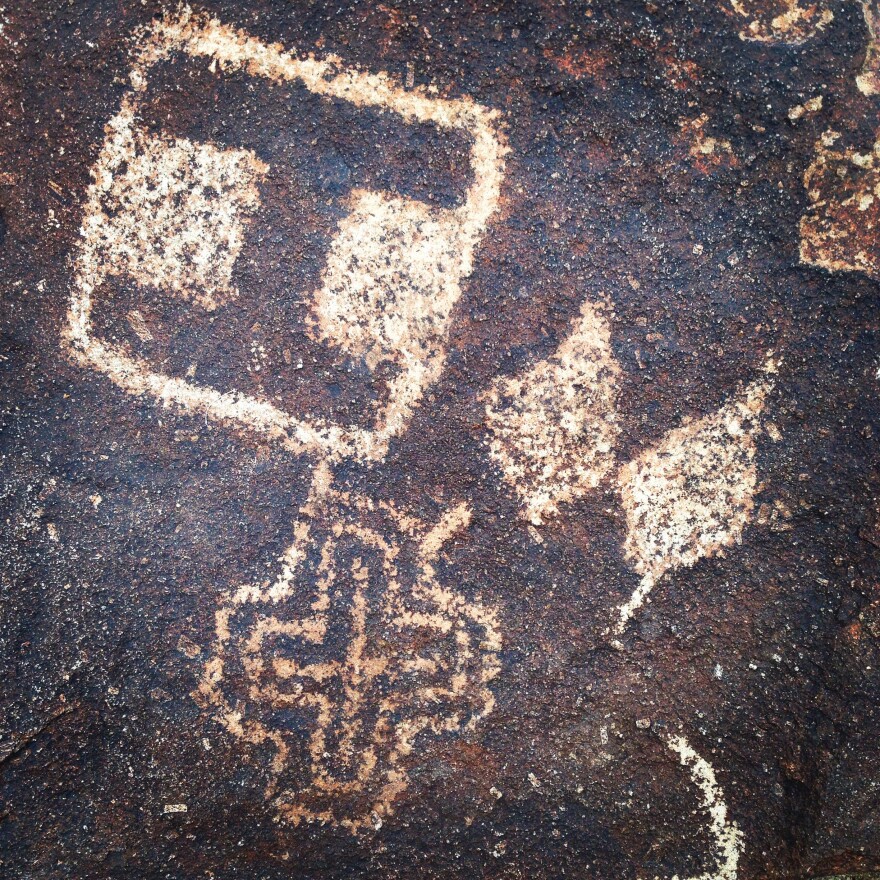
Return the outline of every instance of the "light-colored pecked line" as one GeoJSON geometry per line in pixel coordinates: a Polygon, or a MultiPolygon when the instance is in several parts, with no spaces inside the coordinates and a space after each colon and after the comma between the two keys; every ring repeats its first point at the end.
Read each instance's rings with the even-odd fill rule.
{"type": "MultiPolygon", "coordinates": [[[[702,792],[703,808],[708,812],[710,819],[708,829],[716,844],[716,868],[690,880],[736,880],[739,860],[744,847],[743,835],[737,823],[728,818],[728,809],[714,770],[706,760],[699,756],[684,737],[679,735],[669,735],[666,739],[667,746],[679,756],[682,766],[689,768],[692,781],[702,792]]],[[[679,880],[677,874],[672,880],[679,880]]]]}

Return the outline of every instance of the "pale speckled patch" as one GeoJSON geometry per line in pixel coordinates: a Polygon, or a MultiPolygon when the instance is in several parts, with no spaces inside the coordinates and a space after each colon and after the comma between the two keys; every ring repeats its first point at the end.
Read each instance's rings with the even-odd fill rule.
{"type": "Polygon", "coordinates": [[[815,113],[822,109],[823,105],[823,95],[819,95],[806,101],[802,104],[796,105],[789,110],[787,115],[790,121],[794,122],[809,114],[815,113]]]}
{"type": "Polygon", "coordinates": [[[842,135],[834,131],[826,131],[816,145],[815,158],[804,174],[804,184],[810,204],[800,223],[800,261],[831,271],[860,271],[875,279],[880,279],[880,250],[877,246],[877,231],[880,218],[880,140],[864,152],[837,144],[842,135]]]}
{"type": "Polygon", "coordinates": [[[737,16],[745,19],[747,23],[740,32],[741,39],[749,41],[798,45],[814,37],[834,19],[833,13],[826,0],[811,3],[800,0],[729,0],[729,6],[737,16]]]}
{"type": "MultiPolygon", "coordinates": [[[[706,760],[699,756],[684,737],[679,735],[668,735],[666,739],[667,746],[679,756],[682,765],[690,770],[692,782],[702,793],[703,808],[709,815],[708,831],[716,842],[716,867],[690,880],[736,880],[740,855],[744,848],[743,835],[736,822],[728,818],[728,809],[714,770],[706,760]]],[[[676,875],[672,880],[679,880],[676,875]]]]}
{"type": "Polygon", "coordinates": [[[218,149],[210,144],[196,144],[186,139],[154,137],[134,126],[126,128],[121,140],[113,141],[97,163],[111,165],[118,150],[126,157],[114,174],[99,175],[92,206],[83,223],[82,233],[90,259],[100,263],[105,274],[129,276],[142,285],[167,290],[211,310],[237,295],[231,283],[232,270],[244,242],[244,225],[248,216],[261,204],[256,182],[269,168],[249,150],[218,149]]]}
{"type": "Polygon", "coordinates": [[[133,87],[108,125],[86,203],[65,338],[72,356],[134,395],[150,395],[160,402],[258,435],[294,452],[310,452],[326,458],[382,459],[391,439],[405,428],[426,387],[439,377],[445,358],[448,323],[463,280],[471,271],[475,248],[499,202],[506,147],[497,127],[497,113],[466,99],[439,98],[432,89],[404,89],[385,74],[346,68],[337,57],[301,57],[186,9],[158,20],[142,34],[130,79],[133,87]],[[394,113],[406,123],[428,123],[442,130],[463,132],[471,141],[469,156],[473,179],[458,207],[446,210],[376,192],[357,192],[331,246],[323,284],[315,295],[313,334],[349,353],[363,355],[371,366],[389,360],[398,370],[371,430],[300,418],[257,396],[219,390],[160,372],[154,365],[95,334],[91,319],[93,300],[107,277],[124,271],[142,283],[169,288],[212,309],[234,294],[229,279],[241,245],[242,223],[257,201],[254,181],[267,169],[253,154],[179,140],[147,140],[135,123],[153,65],[177,52],[205,62],[213,72],[241,71],[271,81],[295,81],[319,96],[394,113]],[[118,210],[111,220],[106,209],[108,199],[118,210]]]}
{"type": "Polygon", "coordinates": [[[444,356],[444,340],[453,307],[461,295],[460,280],[467,273],[470,250],[458,211],[430,208],[422,202],[369,191],[354,192],[351,211],[339,225],[322,278],[323,286],[315,293],[310,334],[316,341],[329,342],[349,354],[364,358],[370,370],[387,361],[402,370],[390,391],[391,402],[384,415],[378,433],[397,433],[416,400],[415,391],[436,378],[444,356]]]}
{"type": "Polygon", "coordinates": [[[271,743],[275,749],[268,792],[282,818],[295,824],[305,821],[336,822],[355,833],[380,826],[408,784],[403,760],[434,735],[472,730],[495,706],[489,683],[498,675],[501,640],[495,609],[440,585],[435,567],[443,545],[469,525],[470,513],[465,504],[452,508],[431,528],[384,505],[379,507],[401,528],[398,535],[381,534],[362,522],[377,506],[370,500],[327,489],[320,477],[295,529],[295,541],[284,556],[281,573],[273,584],[246,586],[222,598],[216,617],[216,641],[197,694],[229,733],[253,745],[271,743]],[[309,720],[305,742],[302,727],[279,726],[263,716],[278,709],[305,713],[309,720]],[[292,760],[302,761],[305,752],[307,782],[295,788],[280,786],[278,780],[292,760]],[[398,570],[403,547],[415,541],[417,572],[414,583],[404,583],[398,570]],[[243,667],[248,698],[244,703],[230,695],[227,668],[243,667]],[[288,606],[304,590],[312,590],[309,614],[293,613],[288,606]],[[348,548],[351,564],[341,568],[338,555],[348,548]],[[325,644],[332,627],[337,633],[331,653],[325,644]],[[337,631],[344,620],[347,638],[340,644],[337,631]],[[368,634],[383,633],[377,641],[368,634]]]}
{"type": "Polygon", "coordinates": [[[733,152],[731,142],[726,139],[714,137],[706,133],[706,128],[709,123],[709,118],[707,114],[702,114],[694,119],[682,120],[679,125],[680,137],[688,145],[688,152],[695,166],[704,173],[708,173],[715,168],[722,167],[736,167],[738,162],[733,152]]]}
{"type": "Polygon", "coordinates": [[[523,515],[536,525],[558,512],[560,504],[576,499],[597,486],[614,464],[614,446],[619,433],[615,409],[619,386],[620,369],[610,349],[610,329],[601,308],[585,302],[573,331],[550,358],[540,362],[521,376],[496,380],[486,397],[486,413],[491,436],[489,443],[490,457],[499,464],[504,477],[523,502],[523,515]]]}
{"type": "MultiPolygon", "coordinates": [[[[695,564],[700,558],[716,555],[738,541],[754,510],[753,498],[758,484],[755,462],[756,438],[763,430],[760,418],[772,381],[763,378],[747,387],[718,411],[700,420],[690,421],[666,435],[661,442],[621,468],[617,477],[627,521],[626,556],[643,579],[631,598],[620,608],[616,631],[621,633],[636,610],[643,604],[654,585],[667,571],[695,564]]],[[[766,370],[775,372],[776,366],[770,360],[766,370]]]]}

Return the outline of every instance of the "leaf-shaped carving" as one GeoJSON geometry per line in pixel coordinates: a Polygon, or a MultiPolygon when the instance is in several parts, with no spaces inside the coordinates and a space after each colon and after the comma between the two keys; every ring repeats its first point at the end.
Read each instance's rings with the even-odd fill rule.
{"type": "MultiPolygon", "coordinates": [[[[692,565],[701,558],[714,555],[736,542],[752,515],[757,481],[755,439],[762,429],[760,419],[771,382],[764,378],[747,387],[715,413],[672,430],[661,442],[621,468],[617,478],[628,524],[624,552],[643,579],[631,598],[620,609],[617,631],[621,633],[634,612],[640,607],[656,582],[669,570],[692,565]]],[[[770,361],[767,370],[776,369],[770,361]]]]}
{"type": "Polygon", "coordinates": [[[501,467],[505,481],[512,486],[523,502],[523,515],[538,526],[545,517],[558,513],[558,503],[574,500],[596,487],[613,465],[615,444],[619,431],[615,413],[620,369],[611,351],[609,326],[600,309],[586,301],[574,330],[551,357],[536,364],[524,375],[496,380],[487,396],[486,414],[491,432],[490,455],[501,467]]]}

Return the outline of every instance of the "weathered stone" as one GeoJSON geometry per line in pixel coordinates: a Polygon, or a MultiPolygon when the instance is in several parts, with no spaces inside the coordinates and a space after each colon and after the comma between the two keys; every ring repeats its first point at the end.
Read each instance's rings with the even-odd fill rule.
{"type": "Polygon", "coordinates": [[[0,368],[3,372],[0,436],[0,877],[45,878],[699,878],[703,880],[867,876],[880,870],[880,343],[875,5],[865,2],[729,0],[698,4],[646,2],[358,3],[205,0],[192,9],[143,0],[31,0],[0,8],[0,368]]]}

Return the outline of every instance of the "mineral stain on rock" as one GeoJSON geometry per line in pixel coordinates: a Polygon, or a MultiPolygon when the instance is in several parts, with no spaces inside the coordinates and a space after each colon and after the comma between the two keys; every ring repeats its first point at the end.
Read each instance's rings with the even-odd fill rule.
{"type": "Polygon", "coordinates": [[[801,221],[801,260],[831,271],[862,271],[874,278],[880,277],[880,268],[874,246],[880,201],[880,172],[878,168],[878,144],[871,144],[866,151],[843,147],[838,143],[842,133],[830,130],[823,134],[816,147],[816,157],[804,175],[804,185],[810,201],[809,209],[801,221]]]}

